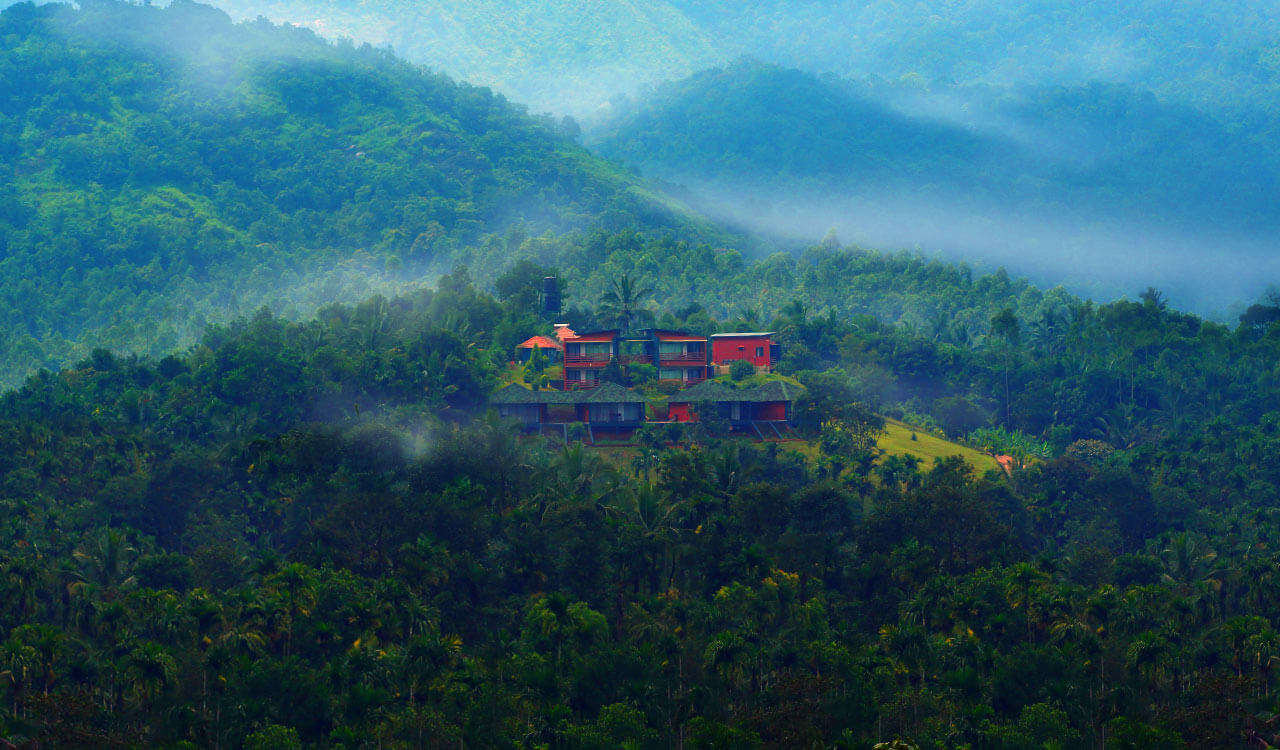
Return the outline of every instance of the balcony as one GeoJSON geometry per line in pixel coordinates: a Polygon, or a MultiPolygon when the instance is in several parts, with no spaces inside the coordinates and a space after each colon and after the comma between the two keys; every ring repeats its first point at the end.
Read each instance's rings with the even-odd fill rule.
{"type": "Polygon", "coordinates": [[[708,379],[704,376],[696,376],[698,377],[678,378],[665,378],[661,379],[661,382],[683,384],[687,386],[695,385],[708,379]]]}
{"type": "Polygon", "coordinates": [[[576,354],[566,353],[564,357],[564,364],[567,366],[606,366],[612,357],[612,354],[576,354]]]}
{"type": "Polygon", "coordinates": [[[661,354],[659,360],[661,366],[692,366],[705,365],[707,362],[705,353],[692,353],[688,354],[661,354]]]}
{"type": "Polygon", "coordinates": [[[578,381],[564,380],[564,390],[568,391],[577,390],[586,390],[598,387],[602,382],[598,380],[588,381],[586,380],[578,381]]]}

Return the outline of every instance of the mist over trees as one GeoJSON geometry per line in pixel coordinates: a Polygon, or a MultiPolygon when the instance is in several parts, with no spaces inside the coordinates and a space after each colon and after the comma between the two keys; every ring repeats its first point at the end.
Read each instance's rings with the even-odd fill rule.
{"type": "Polygon", "coordinates": [[[431,42],[423,49],[513,92],[578,88],[575,106],[662,74],[695,75],[611,104],[593,123],[545,116],[377,49],[180,0],[166,6],[85,0],[75,6],[19,4],[0,12],[0,747],[713,749],[822,747],[846,750],[1254,749],[1280,746],[1280,304],[1263,257],[1203,251],[1215,228],[1274,235],[1276,157],[1269,116],[1270,5],[1173,4],[950,3],[930,10],[888,2],[380,2],[269,3],[324,34],[330,19],[431,42]],[[622,355],[601,363],[613,394],[627,386],[646,418],[632,437],[605,436],[576,421],[535,427],[502,417],[501,398],[564,384],[565,370],[542,350],[523,360],[516,346],[565,324],[580,332],[616,327],[716,333],[770,330],[769,372],[740,360],[690,400],[695,423],[669,419],[682,385],[622,355]],[[1013,270],[844,244],[895,223],[941,247],[961,234],[1022,253],[1013,270]],[[1122,264],[1129,299],[1096,302],[1020,271],[1064,254],[1064,227],[1089,240],[1098,262],[1069,261],[1095,281],[1122,264]],[[1248,303],[1214,319],[1186,311],[1186,290],[1163,283],[1172,231],[1200,238],[1179,261],[1221,309],[1237,288],[1248,303]],[[707,392],[773,391],[788,421],[738,434],[707,392]],[[808,63],[746,62],[705,70],[722,56],[773,46],[808,63]],[[942,209],[1000,204],[1008,220],[963,223],[942,209]],[[696,203],[744,225],[821,240],[784,242],[704,218],[696,203]],[[538,298],[545,277],[556,276],[565,306],[549,318],[538,298]],[[853,220],[833,230],[820,195],[853,220]],[[646,175],[587,151],[584,137],[646,175]],[[1112,245],[1088,232],[1111,221],[1112,245]],[[599,67],[626,55],[612,79],[599,67]]]}
{"type": "MultiPolygon", "coordinates": [[[[1272,0],[1226,3],[1086,2],[978,0],[921,6],[887,2],[799,1],[604,3],[582,6],[547,0],[504,3],[224,1],[224,7],[243,19],[265,14],[331,35],[387,45],[403,55],[505,92],[536,111],[573,114],[591,134],[641,108],[670,107],[671,90],[660,83],[695,76],[684,87],[715,76],[705,71],[743,57],[854,82],[805,99],[813,85],[791,80],[797,90],[782,98],[800,105],[802,115],[770,113],[710,94],[726,106],[696,127],[715,134],[731,124],[733,138],[706,139],[711,149],[681,162],[675,156],[680,134],[659,128],[667,139],[630,162],[657,176],[670,175],[667,159],[682,170],[669,193],[687,187],[700,210],[789,244],[816,240],[833,226],[845,238],[876,247],[906,247],[1013,268],[1048,286],[1066,280],[1082,293],[1109,300],[1153,280],[1168,290],[1177,304],[1228,319],[1278,275],[1266,196],[1274,191],[1280,74],[1280,14],[1272,0]],[[775,153],[742,153],[740,136],[764,145],[776,130],[786,146],[775,153]],[[772,157],[787,159],[781,184],[754,185],[772,157]],[[835,175],[869,191],[830,191],[821,182],[835,175]],[[938,139],[906,156],[900,138],[938,139]],[[847,102],[849,87],[870,98],[872,112],[847,102]]],[[[776,85],[752,92],[753,105],[779,94],[776,85]]],[[[624,158],[637,150],[635,143],[607,151],[624,158]]]]}
{"type": "Polygon", "coordinates": [[[1146,282],[1159,283],[1182,306],[1217,314],[1230,303],[1256,297],[1280,272],[1272,241],[1280,216],[1272,196],[1280,183],[1280,153],[1268,135],[1270,123],[1233,124],[1185,104],[1163,102],[1149,91],[1118,84],[997,87],[890,83],[882,80],[849,81],[745,60],[670,83],[614,109],[614,118],[590,131],[596,149],[673,186],[703,210],[756,231],[814,242],[832,226],[844,237],[870,246],[917,246],[976,262],[1007,264],[1043,283],[1064,283],[1097,297],[1113,298],[1146,282]]]}
{"type": "Polygon", "coordinates": [[[908,78],[963,84],[1078,84],[1093,81],[1128,83],[1156,92],[1164,98],[1237,111],[1265,111],[1277,100],[1280,26],[1272,0],[1143,2],[1090,2],[974,0],[920,6],[880,0],[661,0],[649,3],[618,2],[582,4],[553,0],[457,3],[441,0],[408,3],[401,0],[298,2],[287,0],[223,0],[215,4],[249,20],[261,15],[306,26],[322,34],[390,46],[404,56],[505,91],[540,109],[589,115],[618,93],[629,94],[648,83],[673,79],[746,55],[769,62],[848,77],[908,78]]]}
{"type": "Polygon", "coordinates": [[[680,230],[697,222],[639,189],[633,179],[574,145],[554,121],[533,119],[497,95],[411,66],[382,51],[328,43],[309,31],[260,23],[237,25],[212,7],[177,1],[166,8],[100,1],[74,9],[65,5],[14,5],[0,15],[0,206],[0,383],[10,384],[36,367],[65,365],[100,345],[162,354],[188,344],[208,323],[264,305],[301,315],[334,300],[353,300],[428,278],[470,254],[611,221],[680,230]]]}

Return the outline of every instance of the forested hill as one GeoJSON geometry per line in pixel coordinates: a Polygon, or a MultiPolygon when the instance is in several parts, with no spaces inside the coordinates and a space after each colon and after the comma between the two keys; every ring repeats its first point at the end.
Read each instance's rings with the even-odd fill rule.
{"type": "Polygon", "coordinates": [[[1269,239],[1280,224],[1280,212],[1270,197],[1280,185],[1280,154],[1264,120],[1242,128],[1185,105],[1164,102],[1141,90],[1114,84],[1004,88],[890,83],[875,79],[852,81],[745,60],[671,83],[616,110],[614,120],[591,134],[600,151],[654,176],[687,186],[702,209],[744,222],[754,230],[815,237],[835,225],[843,236],[871,244],[941,248],[970,259],[1005,263],[1042,281],[1101,282],[1092,292],[1107,297],[1152,281],[1173,292],[1178,303],[1204,310],[1259,294],[1262,277],[1280,278],[1269,239]],[[1224,267],[1205,269],[1207,257],[1224,267]]]}
{"type": "Polygon", "coordinates": [[[360,0],[218,0],[213,3],[241,18],[265,17],[308,27],[323,35],[388,46],[409,59],[500,90],[539,109],[588,116],[618,93],[632,91],[638,83],[688,74],[721,60],[717,43],[668,2],[627,0],[584,3],[571,0],[360,0]]]}
{"type": "Polygon", "coordinates": [[[182,1],[159,7],[112,2],[82,2],[80,6],[15,4],[0,15],[0,274],[0,384],[10,384],[32,368],[69,362],[99,345],[164,354],[188,342],[209,321],[266,304],[277,310],[305,312],[321,303],[366,297],[372,288],[418,278],[429,269],[486,252],[499,255],[532,237],[596,224],[680,227],[685,220],[583,149],[555,122],[535,119],[486,90],[458,84],[372,49],[330,44],[307,31],[259,22],[236,25],[219,10],[182,1]]]}
{"type": "Polygon", "coordinates": [[[972,199],[1053,210],[1077,220],[1089,215],[1140,212],[1162,214],[1165,222],[1187,226],[1216,221],[1256,229],[1280,226],[1280,210],[1266,197],[1280,181],[1280,151],[1259,134],[1237,133],[1211,117],[1184,106],[1164,104],[1149,94],[1122,86],[1030,87],[1010,91],[945,86],[916,88],[871,80],[855,82],[744,60],[666,85],[637,101],[598,136],[601,150],[663,176],[762,187],[808,188],[812,191],[907,192],[944,203],[966,193],[972,199]]]}
{"type": "MultiPolygon", "coordinates": [[[[484,415],[486,396],[506,378],[513,344],[537,329],[536,267],[500,276],[501,301],[450,273],[433,290],[326,309],[308,323],[263,315],[210,329],[191,352],[158,360],[97,352],[73,369],[36,375],[0,401],[0,739],[19,747],[331,747],[780,748],[954,748],[1247,748],[1279,743],[1280,513],[1279,307],[1269,306],[1232,329],[1166,309],[1158,295],[1100,307],[1076,303],[1060,314],[1001,311],[984,341],[960,345],[864,318],[810,318],[798,303],[765,320],[784,346],[779,371],[807,385],[794,410],[806,443],[759,443],[693,426],[672,446],[662,424],[624,451],[518,436],[516,425],[484,415]],[[1011,475],[973,476],[961,459],[927,464],[875,455],[870,402],[924,427],[930,415],[957,439],[982,426],[1029,459],[1011,475]]],[[[923,296],[946,296],[945,268],[911,275],[923,296]]],[[[670,322],[711,332],[718,322],[694,310],[670,322]]],[[[574,326],[598,325],[606,309],[574,314],[574,326]]],[[[1027,296],[998,286],[995,298],[1027,296]]]]}
{"type": "Polygon", "coordinates": [[[816,72],[855,77],[873,76],[998,85],[1034,83],[1080,84],[1095,81],[1129,84],[1172,101],[1190,102],[1212,111],[1268,111],[1280,96],[1280,19],[1274,0],[1088,0],[1081,2],[1055,0],[1009,3],[1002,0],[971,0],[915,5],[886,0],[670,0],[706,34],[721,41],[727,55],[747,55],[816,72]]]}
{"type": "Polygon", "coordinates": [[[685,76],[701,68],[745,55],[818,73],[1002,85],[1027,82],[1077,84],[1098,80],[1132,85],[1165,98],[1238,113],[1271,110],[1280,93],[1280,18],[1273,0],[1196,0],[1100,2],[971,0],[923,5],[881,0],[663,0],[652,2],[573,3],[560,0],[467,1],[343,0],[215,0],[217,4],[244,18],[266,17],[304,25],[325,35],[389,45],[408,57],[499,88],[550,111],[592,113],[616,93],[628,93],[647,83],[685,76]]]}

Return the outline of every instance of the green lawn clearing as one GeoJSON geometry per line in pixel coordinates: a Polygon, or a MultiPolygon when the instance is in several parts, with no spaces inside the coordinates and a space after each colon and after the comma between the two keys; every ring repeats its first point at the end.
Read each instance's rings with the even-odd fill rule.
{"type": "Polygon", "coordinates": [[[912,455],[922,460],[921,468],[927,469],[932,466],[936,459],[959,455],[979,473],[1000,468],[994,457],[914,428],[892,419],[886,419],[886,431],[878,440],[878,446],[891,455],[912,455]],[[916,440],[910,439],[914,432],[916,440]]]}

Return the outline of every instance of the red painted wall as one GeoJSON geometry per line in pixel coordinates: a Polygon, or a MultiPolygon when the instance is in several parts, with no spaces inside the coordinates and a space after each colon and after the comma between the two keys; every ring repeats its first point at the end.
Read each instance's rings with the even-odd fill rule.
{"type": "Polygon", "coordinates": [[[785,421],[787,418],[787,406],[785,402],[769,402],[759,404],[757,408],[757,418],[762,421],[785,421]]]}
{"type": "Polygon", "coordinates": [[[677,422],[686,423],[696,421],[695,417],[691,411],[691,405],[687,403],[670,403],[668,406],[668,420],[677,422]]]}
{"type": "Polygon", "coordinates": [[[774,363],[770,360],[771,337],[745,337],[743,338],[717,338],[712,340],[712,362],[717,365],[739,360],[747,360],[757,367],[772,368],[774,363]],[[763,349],[763,356],[756,356],[757,347],[763,349]]]}

